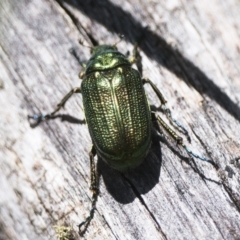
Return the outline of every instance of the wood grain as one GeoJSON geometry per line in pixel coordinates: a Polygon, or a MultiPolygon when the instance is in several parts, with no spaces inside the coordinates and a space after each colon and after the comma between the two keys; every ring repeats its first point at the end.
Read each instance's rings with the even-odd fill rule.
{"type": "MultiPolygon", "coordinates": [[[[122,174],[111,169],[99,160],[98,165],[101,174],[100,193],[94,218],[82,239],[240,239],[240,138],[240,83],[239,79],[240,67],[240,2],[236,0],[224,1],[198,1],[174,0],[168,1],[134,0],[128,1],[32,0],[13,1],[1,0],[0,5],[0,168],[0,239],[58,239],[53,226],[68,226],[73,228],[72,239],[79,239],[77,226],[87,215],[91,205],[90,178],[90,170],[88,153],[91,147],[91,140],[85,123],[81,94],[74,96],[56,118],[42,123],[37,128],[30,128],[27,118],[28,114],[50,112],[67,92],[72,88],[81,85],[78,76],[81,67],[68,51],[73,46],[83,61],[87,61],[90,56],[89,49],[78,44],[78,39],[82,39],[86,45],[97,44],[112,44],[119,40],[118,34],[122,34],[126,37],[118,45],[119,50],[124,53],[131,52],[134,43],[143,35],[139,48],[142,59],[143,76],[151,79],[163,93],[175,118],[188,129],[192,142],[187,144],[193,151],[214,160],[215,165],[188,158],[187,153],[167,137],[168,142],[154,132],[152,148],[144,163],[135,170],[122,174]]],[[[159,107],[160,103],[151,88],[147,85],[146,90],[150,104],[159,107]]]]}

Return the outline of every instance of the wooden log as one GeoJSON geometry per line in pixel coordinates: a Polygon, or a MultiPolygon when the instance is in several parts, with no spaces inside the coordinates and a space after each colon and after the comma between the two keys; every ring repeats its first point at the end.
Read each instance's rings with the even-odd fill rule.
{"type": "MultiPolygon", "coordinates": [[[[240,151],[240,82],[238,78],[240,70],[240,44],[239,40],[240,18],[240,4],[238,0],[224,1],[157,1],[121,0],[117,2],[105,0],[97,1],[52,0],[12,1],[0,0],[0,149],[0,239],[60,239],[61,226],[70,227],[72,236],[65,239],[79,239],[77,225],[87,216],[91,207],[89,152],[92,143],[84,119],[82,100],[80,93],[72,98],[56,118],[42,123],[37,128],[30,128],[27,118],[28,114],[51,112],[64,95],[72,88],[81,85],[77,75],[82,68],[67,50],[74,47],[83,61],[87,61],[90,56],[89,49],[78,44],[78,39],[82,39],[86,45],[99,44],[112,44],[119,40],[118,34],[122,34],[126,37],[117,45],[121,52],[131,51],[135,42],[143,35],[139,48],[142,59],[143,76],[151,79],[163,93],[174,116],[190,132],[191,144],[184,140],[191,150],[214,161],[214,165],[191,158],[167,136],[167,141],[153,132],[153,145],[143,164],[136,169],[125,173],[120,173],[111,169],[99,160],[98,165],[101,174],[100,193],[94,218],[82,239],[240,239],[240,165],[239,161],[240,151]]],[[[145,86],[150,105],[160,106],[159,100],[149,86],[145,86]]]]}

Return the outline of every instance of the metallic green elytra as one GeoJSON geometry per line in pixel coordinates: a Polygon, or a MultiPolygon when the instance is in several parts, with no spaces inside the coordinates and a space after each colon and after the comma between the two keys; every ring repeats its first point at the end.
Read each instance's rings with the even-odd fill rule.
{"type": "Polygon", "coordinates": [[[109,165],[113,168],[119,170],[124,170],[135,167],[141,163],[148,152],[151,142],[151,114],[144,90],[142,80],[139,72],[132,68],[128,59],[113,46],[104,45],[93,48],[93,54],[87,64],[85,74],[81,86],[85,115],[92,141],[98,155],[109,165]]]}
{"type": "Polygon", "coordinates": [[[92,200],[92,207],[89,215],[84,221],[79,224],[79,234],[83,235],[94,215],[98,193],[98,176],[94,158],[96,154],[110,166],[113,168],[121,171],[136,167],[141,163],[148,152],[151,144],[151,137],[152,121],[157,121],[160,126],[180,145],[185,149],[188,154],[203,161],[212,162],[212,161],[193,153],[183,142],[182,138],[164,122],[162,118],[150,109],[143,86],[146,82],[150,85],[161,102],[162,111],[174,126],[188,137],[188,133],[182,125],[172,117],[171,111],[166,106],[167,102],[160,91],[148,78],[142,79],[139,72],[131,67],[137,60],[137,45],[134,46],[133,56],[130,60],[123,54],[118,51],[115,45],[102,45],[91,48],[92,56],[86,64],[82,63],[73,49],[72,53],[86,70],[79,75],[83,80],[81,86],[73,89],[62,99],[53,112],[45,115],[38,115],[28,116],[36,121],[32,126],[35,126],[43,120],[53,118],[55,114],[62,108],[70,97],[75,93],[82,93],[85,116],[91,138],[92,138],[93,146],[89,154],[91,170],[91,185],[90,189],[93,191],[92,200]]]}

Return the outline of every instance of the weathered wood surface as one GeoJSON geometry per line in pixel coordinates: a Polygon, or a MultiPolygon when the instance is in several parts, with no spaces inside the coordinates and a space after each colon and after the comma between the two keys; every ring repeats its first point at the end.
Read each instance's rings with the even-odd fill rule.
{"type": "MultiPolygon", "coordinates": [[[[57,239],[53,226],[62,225],[74,227],[75,239],[79,239],[76,225],[87,216],[90,206],[91,193],[89,189],[89,160],[88,153],[91,147],[91,141],[84,118],[81,94],[72,98],[61,113],[69,116],[52,120],[41,124],[34,129],[30,128],[27,119],[28,114],[51,111],[63,96],[73,87],[79,86],[78,73],[81,69],[76,60],[69,54],[68,49],[74,46],[84,61],[90,57],[89,49],[78,45],[78,38],[83,39],[86,44],[95,41],[100,44],[112,44],[118,40],[118,34],[124,34],[125,38],[117,47],[123,52],[131,51],[134,42],[144,33],[144,37],[140,47],[143,65],[143,75],[148,77],[162,90],[174,115],[189,131],[192,141],[189,145],[192,150],[213,160],[219,168],[210,164],[196,160],[188,160],[186,153],[171,142],[169,146],[154,135],[153,146],[144,163],[134,171],[122,174],[110,169],[100,162],[99,167],[102,174],[100,186],[100,195],[95,216],[83,238],[90,239],[240,239],[240,167],[237,159],[240,155],[240,79],[240,2],[236,0],[226,1],[196,1],[176,0],[170,1],[122,0],[118,1],[42,0],[0,0],[0,7],[0,142],[0,239],[57,239]]],[[[150,103],[159,106],[159,102],[151,89],[146,87],[150,103]]]]}

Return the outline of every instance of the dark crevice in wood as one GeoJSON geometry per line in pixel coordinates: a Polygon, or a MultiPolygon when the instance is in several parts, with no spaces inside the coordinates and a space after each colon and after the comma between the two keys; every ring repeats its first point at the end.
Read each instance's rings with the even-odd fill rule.
{"type": "Polygon", "coordinates": [[[82,28],[81,24],[79,22],[69,10],[65,7],[64,6],[61,0],[55,0],[64,11],[65,11],[66,15],[68,15],[72,21],[74,25],[75,25],[79,32],[81,32],[81,28],[82,28]]]}
{"type": "Polygon", "coordinates": [[[157,220],[154,215],[150,210],[144,200],[141,195],[138,191],[137,189],[131,181],[123,174],[122,175],[125,181],[129,184],[132,189],[134,193],[141,203],[145,208],[148,212],[151,217],[157,226],[157,229],[160,230],[161,233],[164,238],[165,239],[167,240],[167,236],[166,236],[157,220]]]}
{"type": "Polygon", "coordinates": [[[229,197],[232,201],[232,202],[234,205],[237,211],[240,212],[240,197],[236,192],[235,194],[229,185],[228,178],[223,170],[221,171],[219,171],[218,175],[219,177],[222,181],[222,185],[225,191],[229,197]]]}
{"type": "Polygon", "coordinates": [[[112,234],[115,238],[117,240],[119,239],[116,235],[111,227],[106,219],[104,215],[101,215],[102,217],[105,221],[105,222],[112,234]]]}
{"type": "Polygon", "coordinates": [[[232,201],[236,208],[239,213],[240,213],[240,200],[239,196],[235,193],[233,191],[228,185],[228,184],[225,179],[222,184],[225,190],[229,197],[232,201]]]}
{"type": "Polygon", "coordinates": [[[83,29],[85,34],[87,35],[91,42],[93,46],[95,46],[99,45],[97,40],[85,29],[77,19],[71,12],[72,11],[69,11],[67,7],[66,8],[61,0],[55,0],[66,13],[70,18],[75,26],[76,26],[77,30],[81,33],[82,32],[81,29],[83,29]]]}
{"type": "Polygon", "coordinates": [[[218,225],[214,218],[213,216],[212,218],[212,216],[208,210],[207,208],[206,210],[209,216],[212,220],[214,223],[214,224],[216,227],[218,231],[222,237],[222,239],[226,239],[222,233],[221,229],[218,225]]]}
{"type": "MultiPolygon", "coordinates": [[[[202,140],[194,130],[193,128],[192,131],[201,144],[204,148],[205,150],[208,154],[210,157],[212,155],[211,152],[209,152],[207,147],[203,140],[202,140]]],[[[211,158],[212,162],[213,163],[211,163],[214,167],[216,171],[218,171],[220,167],[219,166],[217,162],[214,162],[211,158]]]]}

